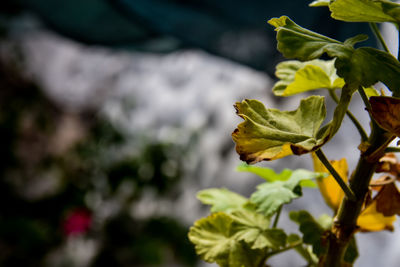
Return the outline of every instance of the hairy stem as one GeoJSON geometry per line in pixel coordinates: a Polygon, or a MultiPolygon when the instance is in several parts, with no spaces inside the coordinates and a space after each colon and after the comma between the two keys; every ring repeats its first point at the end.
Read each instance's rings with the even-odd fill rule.
{"type": "Polygon", "coordinates": [[[330,163],[321,149],[320,149],[315,152],[315,153],[319,159],[324,165],[331,174],[342,189],[344,192],[347,198],[354,200],[356,200],[356,197],[354,193],[349,186],[348,186],[330,163]]]}
{"type": "MultiPolygon", "coordinates": [[[[348,110],[347,109],[346,114],[353,123],[361,136],[362,141],[366,141],[368,138],[368,136],[360,123],[352,113],[348,110]]],[[[337,103],[339,103],[339,99],[334,91],[335,90],[329,90],[329,93],[332,99],[337,103]]]]}

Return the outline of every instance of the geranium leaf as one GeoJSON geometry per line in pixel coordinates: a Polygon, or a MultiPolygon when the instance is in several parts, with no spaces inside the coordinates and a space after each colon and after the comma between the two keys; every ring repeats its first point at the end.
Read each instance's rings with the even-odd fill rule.
{"type": "Polygon", "coordinates": [[[312,60],[318,58],[326,52],[330,57],[349,58],[354,49],[350,46],[335,40],[301,27],[295,23],[286,16],[281,16],[283,17],[270,19],[268,23],[275,27],[277,32],[278,50],[287,58],[296,58],[302,61],[312,60]]]}
{"type": "Polygon", "coordinates": [[[325,61],[316,59],[311,61],[301,62],[292,60],[279,63],[276,68],[276,75],[280,80],[274,85],[273,90],[274,94],[278,96],[288,96],[312,90],[321,89],[321,88],[330,89],[342,88],[344,85],[344,80],[337,76],[334,64],[334,60],[325,61]]]}
{"type": "Polygon", "coordinates": [[[291,111],[282,111],[275,109],[266,109],[262,103],[256,100],[245,100],[240,103],[236,103],[237,114],[245,120],[243,123],[239,124],[232,135],[233,139],[236,143],[236,150],[240,156],[240,159],[249,163],[254,163],[263,160],[271,160],[280,158],[294,154],[300,155],[309,152],[318,148],[327,142],[327,129],[319,129],[326,115],[326,110],[323,97],[319,96],[311,96],[302,100],[298,109],[291,111]]]}
{"type": "MultiPolygon", "coordinates": [[[[326,203],[335,211],[337,210],[345,194],[331,174],[327,177],[322,179],[317,179],[317,183],[320,191],[326,203]]],[[[345,158],[335,161],[329,161],[333,167],[343,179],[347,183],[348,167],[347,162],[345,158]]],[[[317,172],[323,172],[330,173],[314,153],[312,156],[314,165],[314,170],[317,172]]]]}
{"type": "Polygon", "coordinates": [[[383,83],[397,96],[400,92],[400,81],[398,78],[400,74],[400,64],[395,57],[388,53],[374,48],[366,47],[360,47],[362,48],[355,49],[350,58],[342,60],[337,60],[335,66],[337,69],[337,74],[344,79],[347,83],[351,83],[363,86],[364,87],[369,87],[380,81],[383,83]]]}
{"type": "Polygon", "coordinates": [[[313,1],[313,2],[308,5],[312,7],[328,6],[329,6],[330,0],[317,0],[313,1]]]}
{"type": "Polygon", "coordinates": [[[304,243],[312,245],[314,253],[318,256],[325,253],[326,249],[322,243],[322,235],[325,231],[312,216],[311,214],[304,210],[299,211],[294,211],[290,212],[289,216],[291,220],[299,224],[299,230],[303,235],[303,239],[304,243]]]}
{"type": "MultiPolygon", "coordinates": [[[[275,27],[277,31],[278,49],[286,58],[296,58],[302,61],[306,61],[318,58],[325,53],[332,58],[337,58],[335,62],[335,66],[337,70],[337,75],[345,80],[345,82],[355,88],[360,86],[369,87],[379,81],[383,82],[396,95],[400,95],[400,80],[396,78],[400,76],[400,63],[389,53],[372,48],[366,47],[355,49],[353,47],[356,43],[365,39],[365,35],[358,36],[348,39],[343,43],[303,28],[296,24],[287,17],[283,17],[270,19],[269,23],[275,27]]],[[[350,13],[353,10],[348,9],[350,13]]]]}
{"type": "Polygon", "coordinates": [[[234,219],[227,214],[220,212],[211,214],[211,215],[195,222],[194,226],[191,227],[188,235],[191,242],[194,243],[197,254],[201,256],[206,262],[216,262],[219,266],[234,267],[240,267],[244,266],[255,267],[260,265],[266,255],[266,250],[252,249],[250,247],[246,242],[237,240],[236,235],[236,225],[234,225],[234,219]]]}
{"type": "Polygon", "coordinates": [[[232,134],[233,139],[236,144],[236,151],[240,155],[240,159],[249,163],[255,163],[264,160],[272,160],[284,157],[292,154],[299,155],[311,152],[319,148],[331,139],[339,129],[345,115],[353,93],[358,89],[346,84],[343,88],[339,102],[334,112],[333,118],[331,122],[323,127],[319,128],[325,118],[326,110],[323,97],[319,96],[311,96],[301,100],[299,108],[293,111],[282,111],[275,109],[266,109],[262,103],[256,100],[245,100],[235,105],[238,115],[244,119],[245,121],[239,125],[232,134]]]}
{"type": "Polygon", "coordinates": [[[377,211],[377,203],[374,199],[361,213],[357,220],[357,224],[360,228],[360,230],[366,232],[377,231],[388,230],[392,231],[394,229],[393,227],[393,223],[396,219],[396,216],[390,216],[386,217],[381,213],[377,211]]]}
{"type": "Polygon", "coordinates": [[[228,212],[228,213],[236,210],[243,209],[244,204],[249,200],[246,198],[236,193],[224,188],[219,189],[217,188],[213,188],[204,190],[198,192],[197,197],[203,204],[211,205],[211,212],[220,212],[218,211],[228,212]]]}
{"type": "Polygon", "coordinates": [[[278,181],[287,181],[293,172],[293,171],[289,169],[285,169],[280,173],[276,173],[273,169],[269,168],[254,166],[245,163],[237,167],[237,170],[243,172],[248,172],[253,173],[259,176],[269,182],[278,181]]]}
{"type": "Polygon", "coordinates": [[[247,210],[243,210],[234,212],[230,215],[234,221],[232,228],[235,233],[234,238],[239,241],[243,241],[250,245],[252,249],[260,249],[267,248],[278,249],[284,246],[286,242],[286,234],[280,229],[275,228],[271,229],[268,229],[269,224],[269,220],[262,214],[247,210]]]}
{"type": "Polygon", "coordinates": [[[400,99],[398,98],[380,96],[382,97],[370,97],[369,101],[371,105],[371,113],[376,122],[380,125],[379,126],[391,133],[395,134],[396,136],[400,136],[400,99]]]}
{"type": "Polygon", "coordinates": [[[284,181],[277,181],[270,183],[265,183],[261,184],[257,187],[257,191],[252,194],[249,200],[257,205],[257,211],[262,213],[269,217],[275,213],[281,205],[289,203],[294,199],[300,197],[302,194],[301,185],[302,182],[307,181],[318,178],[322,176],[322,174],[300,169],[294,171],[288,180],[284,181]]]}
{"type": "Polygon", "coordinates": [[[392,22],[396,23],[400,22],[400,5],[396,3],[390,1],[384,0],[337,0],[332,2],[329,6],[332,13],[331,15],[334,19],[351,22],[392,22]]]}

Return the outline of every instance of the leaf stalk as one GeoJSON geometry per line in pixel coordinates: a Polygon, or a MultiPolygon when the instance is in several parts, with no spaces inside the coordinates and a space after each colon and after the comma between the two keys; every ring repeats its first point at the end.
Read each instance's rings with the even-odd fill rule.
{"type": "Polygon", "coordinates": [[[276,214],[274,220],[272,227],[272,228],[276,228],[278,223],[279,219],[282,209],[282,204],[278,209],[276,214]]]}
{"type": "MultiPolygon", "coordinates": [[[[348,110],[346,110],[346,114],[353,123],[361,136],[362,141],[366,141],[368,140],[368,136],[360,123],[352,113],[348,110]]],[[[339,103],[339,99],[334,91],[335,90],[329,90],[329,93],[331,97],[337,105],[339,103]]]]}
{"type": "Polygon", "coordinates": [[[328,170],[334,178],[344,192],[347,198],[352,200],[355,201],[356,199],[356,197],[354,193],[350,188],[344,181],[340,175],[334,168],[329,161],[321,149],[320,149],[315,152],[315,153],[319,159],[324,165],[328,170]]]}
{"type": "Polygon", "coordinates": [[[376,23],[374,23],[370,22],[369,25],[374,34],[377,38],[385,51],[389,53],[391,53],[390,52],[387,45],[386,44],[382,36],[376,23]]]}

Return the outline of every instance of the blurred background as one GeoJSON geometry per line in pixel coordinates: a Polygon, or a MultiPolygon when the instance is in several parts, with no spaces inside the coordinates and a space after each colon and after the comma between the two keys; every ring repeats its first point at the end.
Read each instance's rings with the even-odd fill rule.
{"type": "MultiPolygon", "coordinates": [[[[187,238],[188,227],[209,211],[195,199],[196,191],[211,187],[226,187],[248,196],[261,181],[255,176],[234,172],[239,162],[230,135],[240,120],[235,114],[232,104],[245,98],[257,98],[268,106],[287,110],[296,107],[300,96],[280,100],[271,94],[275,65],[283,59],[276,50],[275,33],[267,23],[268,18],[287,15],[302,26],[340,40],[362,33],[371,35],[368,26],[360,23],[346,24],[331,20],[327,8],[308,8],[309,1],[299,0],[266,1],[156,0],[8,0],[0,6],[0,266],[92,267],[163,266],[210,266],[199,260],[187,238]]],[[[398,243],[396,235],[381,234],[361,238],[360,249],[365,258],[357,262],[358,266],[372,266],[383,263],[387,266],[396,266],[398,255],[393,255],[398,243]],[[380,254],[392,256],[378,258],[365,251],[379,248],[388,242],[392,245],[380,254]]],[[[360,138],[347,120],[335,140],[336,145],[328,144],[326,151],[333,159],[348,155],[350,166],[354,166],[358,154],[356,145],[360,138]]],[[[316,216],[329,211],[316,191],[309,191],[303,199],[292,204],[293,209],[309,208],[316,216]]],[[[307,155],[261,164],[280,170],[284,168],[312,168],[307,155]]],[[[272,259],[272,266],[302,266],[301,259],[290,253],[272,259]]],[[[351,107],[366,127],[367,116],[356,98],[351,107]]],[[[282,216],[282,226],[294,231],[298,228],[282,216]]],[[[374,37],[364,44],[375,46],[374,37]]]]}

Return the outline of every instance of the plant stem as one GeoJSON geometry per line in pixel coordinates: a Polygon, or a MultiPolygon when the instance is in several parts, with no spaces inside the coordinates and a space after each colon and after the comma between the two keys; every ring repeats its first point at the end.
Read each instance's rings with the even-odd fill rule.
{"type": "Polygon", "coordinates": [[[385,153],[391,153],[389,152],[398,153],[400,152],[400,147],[388,147],[385,149],[385,153]]]}
{"type": "MultiPolygon", "coordinates": [[[[361,136],[362,141],[366,141],[368,138],[368,137],[365,131],[362,126],[353,114],[348,110],[347,109],[346,114],[350,119],[353,123],[361,136]]],[[[329,93],[332,99],[337,103],[339,103],[339,99],[334,91],[335,90],[329,90],[329,93]]]]}
{"type": "Polygon", "coordinates": [[[368,141],[369,145],[366,150],[361,153],[357,166],[350,179],[350,187],[356,196],[356,200],[353,200],[346,197],[343,199],[336,216],[328,240],[328,252],[324,260],[322,260],[323,266],[330,267],[338,267],[342,266],[342,261],[347,247],[357,228],[357,219],[361,211],[366,195],[369,190],[368,186],[373,175],[380,157],[385,153],[382,147],[386,145],[393,138],[375,124],[372,124],[372,129],[370,137],[368,141]]]}
{"type": "Polygon", "coordinates": [[[342,189],[344,192],[347,198],[354,200],[356,200],[356,197],[354,193],[351,189],[344,181],[331,164],[324,154],[321,149],[320,149],[315,152],[319,159],[324,165],[331,174],[342,189]]]}
{"type": "Polygon", "coordinates": [[[369,25],[375,35],[381,44],[383,48],[386,52],[390,53],[390,52],[380,32],[378,28],[376,23],[374,23],[370,22],[369,25]]]}
{"type": "Polygon", "coordinates": [[[303,243],[303,241],[301,240],[288,246],[278,250],[276,250],[272,252],[268,255],[268,258],[272,256],[283,252],[297,247],[297,246],[301,246],[303,243]]]}
{"type": "MultiPolygon", "coordinates": [[[[400,31],[398,30],[398,47],[397,60],[400,61],[400,31]]],[[[399,30],[400,24],[396,24],[397,30],[398,28],[399,30]]]]}
{"type": "Polygon", "coordinates": [[[372,110],[371,109],[371,106],[367,95],[366,95],[364,90],[362,86],[359,86],[358,91],[368,111],[372,110]]]}
{"type": "Polygon", "coordinates": [[[274,220],[272,227],[272,228],[276,228],[278,223],[279,218],[282,210],[282,204],[278,209],[276,214],[274,220]]]}

